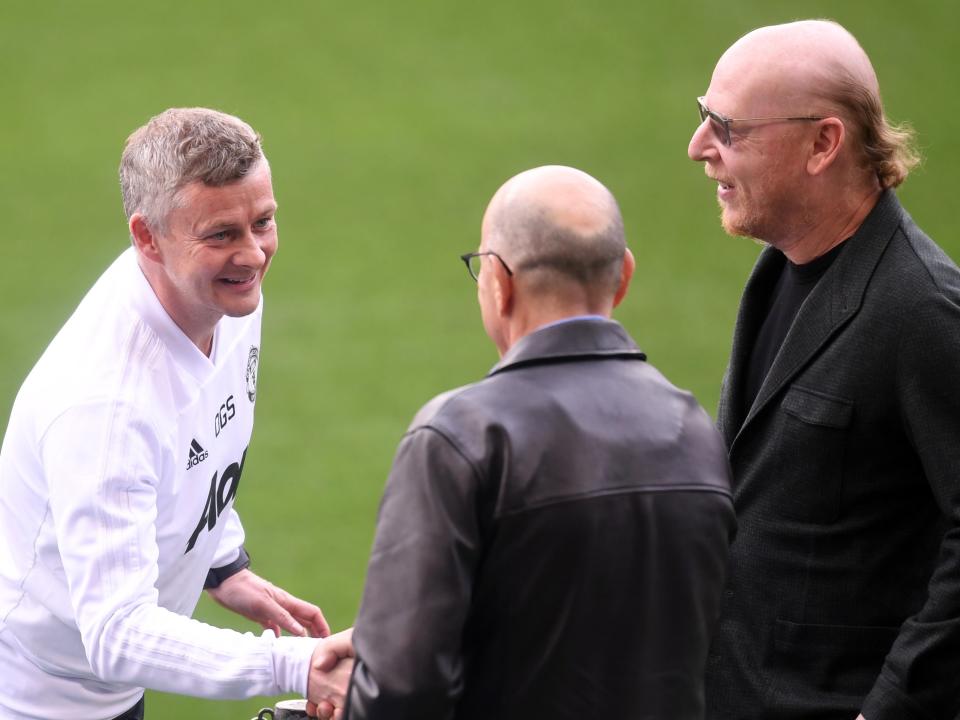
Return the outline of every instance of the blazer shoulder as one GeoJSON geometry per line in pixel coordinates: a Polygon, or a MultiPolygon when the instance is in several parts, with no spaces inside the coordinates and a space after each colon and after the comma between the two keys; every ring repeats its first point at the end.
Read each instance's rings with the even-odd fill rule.
{"type": "Polygon", "coordinates": [[[902,280],[911,279],[919,285],[927,284],[938,294],[956,303],[960,303],[960,269],[941,247],[919,228],[908,213],[904,212],[898,232],[902,239],[901,246],[911,262],[912,267],[901,267],[902,280]]]}

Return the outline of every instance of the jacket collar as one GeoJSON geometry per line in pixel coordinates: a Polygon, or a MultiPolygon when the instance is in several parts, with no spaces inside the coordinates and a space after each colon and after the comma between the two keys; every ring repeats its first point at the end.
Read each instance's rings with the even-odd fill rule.
{"type": "Polygon", "coordinates": [[[612,320],[578,319],[552,325],[536,330],[517,341],[491,370],[488,376],[504,371],[535,364],[604,357],[626,357],[645,361],[646,356],[618,322],[612,320]]]}
{"type": "Polygon", "coordinates": [[[763,251],[746,286],[737,319],[731,358],[729,385],[718,413],[720,428],[730,448],[735,438],[752,420],[826,343],[843,326],[860,310],[866,288],[880,258],[902,220],[903,210],[894,192],[887,190],[853,236],[847,240],[844,250],[823,276],[802,305],[753,403],[742,422],[742,395],[750,349],[765,315],[771,287],[785,261],[783,254],[769,246],[763,251]]]}

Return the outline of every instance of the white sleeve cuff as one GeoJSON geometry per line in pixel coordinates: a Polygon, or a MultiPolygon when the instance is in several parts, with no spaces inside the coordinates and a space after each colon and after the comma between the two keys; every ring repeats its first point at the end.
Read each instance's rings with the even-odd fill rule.
{"type": "MultiPolygon", "coordinates": [[[[274,638],[273,649],[273,656],[274,670],[276,681],[282,693],[295,693],[306,698],[309,671],[313,652],[320,640],[316,638],[285,636],[274,638]]],[[[264,635],[272,635],[272,631],[267,630],[264,635]]]]}

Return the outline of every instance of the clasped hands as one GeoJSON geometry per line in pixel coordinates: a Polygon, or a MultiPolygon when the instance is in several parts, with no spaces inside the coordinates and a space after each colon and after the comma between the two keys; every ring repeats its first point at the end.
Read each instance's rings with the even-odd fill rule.
{"type": "Polygon", "coordinates": [[[327,720],[340,717],[351,675],[353,662],[352,628],[333,635],[319,607],[296,597],[258,576],[247,568],[224,580],[218,588],[210,589],[209,593],[217,603],[273,631],[278,637],[283,629],[294,635],[321,638],[312,654],[307,691],[307,711],[311,716],[327,720]]]}
{"type": "Polygon", "coordinates": [[[352,671],[354,654],[352,643],[353,628],[349,628],[334,635],[321,639],[313,653],[307,687],[307,714],[322,720],[338,720],[341,716],[352,671]]]}

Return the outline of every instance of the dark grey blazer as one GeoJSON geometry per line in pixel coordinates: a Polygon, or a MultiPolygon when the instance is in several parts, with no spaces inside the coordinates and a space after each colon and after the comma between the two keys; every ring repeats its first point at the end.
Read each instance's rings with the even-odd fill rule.
{"type": "Polygon", "coordinates": [[[707,665],[708,718],[781,720],[789,718],[854,720],[861,710],[868,720],[952,719],[960,708],[960,270],[914,223],[889,190],[804,302],[752,407],[744,408],[746,363],[772,287],[786,258],[770,247],[761,254],[743,295],[717,421],[729,450],[740,531],[732,549],[729,581],[719,629],[707,665]]]}

